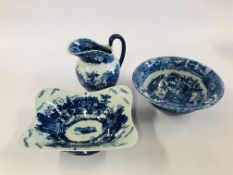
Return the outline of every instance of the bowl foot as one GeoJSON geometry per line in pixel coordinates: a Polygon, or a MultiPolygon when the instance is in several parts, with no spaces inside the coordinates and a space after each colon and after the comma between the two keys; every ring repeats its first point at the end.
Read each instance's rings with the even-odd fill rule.
{"type": "Polygon", "coordinates": [[[78,156],[87,156],[95,154],[99,152],[100,151],[66,151],[67,153],[78,156]]]}

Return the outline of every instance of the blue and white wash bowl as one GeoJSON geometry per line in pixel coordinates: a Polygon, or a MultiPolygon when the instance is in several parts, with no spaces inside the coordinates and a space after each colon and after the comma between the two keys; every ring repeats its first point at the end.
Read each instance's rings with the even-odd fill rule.
{"type": "Polygon", "coordinates": [[[139,65],[133,73],[132,80],[136,89],[151,103],[156,107],[161,110],[167,113],[175,115],[188,113],[193,111],[202,109],[210,107],[219,101],[222,97],[224,93],[224,87],[223,82],[219,76],[213,70],[206,66],[196,61],[190,59],[179,57],[170,56],[168,57],[163,57],[153,58],[146,61],[139,65]]]}
{"type": "Polygon", "coordinates": [[[25,149],[40,150],[45,150],[64,151],[76,155],[89,155],[99,151],[130,148],[136,143],[138,136],[136,129],[133,123],[131,115],[132,101],[132,94],[130,89],[125,86],[115,86],[103,90],[94,92],[78,93],[70,92],[54,88],[42,90],[38,95],[36,101],[36,113],[34,121],[31,125],[24,133],[19,142],[21,147],[25,149]]]}
{"type": "Polygon", "coordinates": [[[69,52],[74,55],[78,57],[77,61],[76,68],[75,68],[78,79],[83,87],[84,87],[89,91],[96,91],[110,87],[116,85],[120,74],[120,66],[122,65],[125,55],[126,50],[126,46],[125,41],[121,35],[117,34],[113,34],[109,39],[109,45],[103,45],[99,44],[94,41],[89,39],[83,38],[76,40],[70,44],[69,48],[69,52]],[[121,55],[119,60],[114,57],[112,47],[114,39],[120,39],[122,46],[122,50],[121,55]]]}

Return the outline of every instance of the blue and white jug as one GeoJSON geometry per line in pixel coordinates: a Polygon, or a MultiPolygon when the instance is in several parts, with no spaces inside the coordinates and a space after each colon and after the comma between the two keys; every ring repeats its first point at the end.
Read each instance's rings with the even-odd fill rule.
{"type": "Polygon", "coordinates": [[[125,55],[126,50],[126,46],[125,41],[121,35],[117,34],[112,34],[109,39],[109,45],[101,45],[89,39],[83,38],[76,40],[70,44],[69,48],[69,52],[74,55],[79,57],[80,59],[77,60],[76,68],[76,73],[79,80],[82,85],[89,91],[96,91],[110,87],[116,85],[120,74],[120,66],[122,65],[125,55]],[[114,57],[112,48],[113,40],[118,39],[121,41],[122,47],[121,55],[119,60],[114,57]]]}

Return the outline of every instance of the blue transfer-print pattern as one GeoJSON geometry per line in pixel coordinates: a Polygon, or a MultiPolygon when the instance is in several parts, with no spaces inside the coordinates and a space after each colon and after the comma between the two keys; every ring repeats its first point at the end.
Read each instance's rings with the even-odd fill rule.
{"type": "Polygon", "coordinates": [[[38,96],[39,98],[43,96],[45,91],[46,90],[42,90],[38,96]]]}
{"type": "Polygon", "coordinates": [[[96,128],[94,127],[88,127],[90,126],[84,128],[82,127],[76,127],[74,130],[75,134],[88,134],[93,132],[97,132],[96,128]]]}
{"type": "Polygon", "coordinates": [[[29,147],[28,139],[31,138],[32,134],[32,129],[29,129],[28,132],[28,136],[23,139],[23,142],[25,147],[29,147]]]}
{"type": "Polygon", "coordinates": [[[42,149],[42,146],[40,144],[36,143],[34,144],[40,149],[42,149]]]}
{"type": "Polygon", "coordinates": [[[76,73],[79,80],[82,85],[89,91],[96,91],[110,87],[116,85],[117,82],[119,77],[120,72],[120,68],[119,64],[117,64],[114,69],[113,71],[107,71],[105,72],[101,75],[97,73],[94,71],[90,73],[86,72],[86,76],[82,75],[78,70],[79,69],[76,69],[76,73]]]}
{"type": "Polygon", "coordinates": [[[28,138],[26,136],[23,140],[24,144],[25,147],[29,147],[28,138]]]}
{"type": "Polygon", "coordinates": [[[128,94],[128,91],[124,90],[126,89],[121,88],[120,91],[126,94],[128,94]]]}
{"type": "Polygon", "coordinates": [[[112,88],[109,88],[109,91],[112,92],[117,95],[119,93],[117,91],[112,88]]]}
{"type": "Polygon", "coordinates": [[[107,64],[112,62],[114,58],[112,54],[112,52],[110,48],[103,46],[89,39],[78,39],[70,44],[69,49],[69,51],[71,54],[79,56],[82,60],[83,61],[87,63],[99,64],[103,63],[107,64]]]}
{"type": "Polygon", "coordinates": [[[111,47],[109,46],[104,46],[97,43],[89,39],[83,38],[75,41],[70,44],[69,48],[69,52],[74,55],[78,56],[81,60],[78,60],[82,63],[81,65],[77,64],[76,69],[76,73],[79,80],[82,85],[89,91],[96,91],[110,87],[116,85],[117,81],[119,77],[120,70],[120,66],[119,61],[116,61],[112,53],[111,47]],[[93,65],[97,66],[95,65],[101,64],[98,66],[107,66],[107,70],[103,73],[99,73],[91,66],[93,65]],[[86,72],[82,70],[81,66],[86,68],[87,67],[91,67],[86,72]]]}
{"type": "Polygon", "coordinates": [[[146,61],[137,67],[133,74],[132,80],[137,90],[150,101],[153,105],[167,113],[174,114],[182,114],[209,107],[215,104],[220,100],[224,93],[224,86],[222,81],[220,77],[212,70],[208,67],[196,61],[184,58],[178,57],[161,57],[155,58],[146,61]],[[149,76],[153,73],[166,70],[173,70],[175,71],[168,74],[161,74],[151,79],[147,87],[144,86],[144,83],[149,76]],[[196,78],[194,79],[190,76],[183,74],[182,71],[191,73],[194,77],[198,77],[201,81],[205,87],[204,90],[200,83],[196,78]]]}
{"type": "Polygon", "coordinates": [[[20,146],[25,149],[32,149],[55,150],[77,154],[88,155],[97,151],[128,148],[132,146],[136,143],[138,137],[137,132],[134,126],[131,118],[132,96],[130,89],[127,87],[121,86],[117,86],[104,90],[91,93],[86,92],[81,94],[69,92],[61,90],[58,91],[53,88],[48,88],[41,91],[45,91],[41,98],[38,93],[36,104],[37,109],[36,113],[36,117],[29,128],[24,133],[20,140],[20,146]],[[129,94],[124,94],[121,89],[125,89],[129,94]],[[113,88],[113,92],[109,90],[113,88]],[[117,94],[114,93],[116,90],[117,94]]]}
{"type": "Polygon", "coordinates": [[[147,91],[150,97],[154,99],[159,93],[155,94],[157,93],[153,93],[160,88],[161,88],[163,92],[159,92],[162,96],[163,100],[164,100],[175,103],[177,102],[182,103],[191,103],[189,104],[199,103],[205,100],[202,92],[203,90],[197,80],[195,80],[191,77],[183,76],[175,72],[173,72],[168,75],[163,74],[159,76],[152,80],[148,86],[148,91],[147,91]],[[195,94],[195,100],[193,97],[194,92],[195,94]],[[162,93],[165,92],[164,94],[162,93]]]}
{"type": "MultiPolygon", "coordinates": [[[[121,129],[128,126],[125,125],[129,117],[123,114],[124,110],[124,106],[118,105],[113,108],[107,106],[112,97],[106,94],[102,94],[100,99],[94,96],[82,97],[75,96],[69,97],[67,96],[66,100],[61,104],[61,100],[55,100],[54,103],[56,106],[55,108],[54,105],[48,106],[44,112],[38,112],[37,116],[39,123],[35,126],[36,130],[42,133],[47,133],[50,141],[46,146],[53,147],[72,147],[77,146],[81,147],[94,146],[102,145],[108,143],[108,144],[112,142],[119,137],[119,133],[121,129]],[[67,129],[81,121],[99,121],[102,125],[102,132],[96,137],[89,140],[83,141],[73,141],[68,138],[65,134],[67,129]],[[98,115],[105,114],[105,117],[96,118],[88,118],[83,115],[85,110],[85,115],[90,115],[94,114],[98,116],[98,115]],[[60,101],[57,105],[56,102],[58,101],[60,101]]],[[[75,132],[79,132],[82,134],[91,133],[96,131],[96,129],[92,127],[83,128],[75,129],[75,132]]]]}
{"type": "Polygon", "coordinates": [[[55,87],[51,93],[52,96],[55,92],[56,92],[60,90],[61,89],[56,88],[55,87]]]}
{"type": "Polygon", "coordinates": [[[129,101],[125,98],[122,99],[127,103],[125,104],[129,104],[129,101]]]}
{"type": "Polygon", "coordinates": [[[112,62],[114,58],[113,55],[108,54],[108,53],[97,51],[91,51],[89,52],[81,53],[78,55],[81,59],[83,62],[87,63],[96,64],[100,64],[102,63],[107,64],[112,62]]]}

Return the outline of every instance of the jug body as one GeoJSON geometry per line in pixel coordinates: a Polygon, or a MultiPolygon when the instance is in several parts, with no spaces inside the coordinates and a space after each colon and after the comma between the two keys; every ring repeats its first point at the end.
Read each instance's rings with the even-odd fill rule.
{"type": "Polygon", "coordinates": [[[109,63],[105,64],[93,64],[87,63],[83,61],[80,59],[78,59],[76,65],[76,69],[75,67],[77,77],[79,81],[82,85],[85,88],[89,91],[96,91],[110,87],[116,85],[117,82],[120,74],[120,65],[118,60],[117,59],[113,59],[113,61],[109,63]]]}
{"type": "Polygon", "coordinates": [[[84,39],[86,38],[75,40],[77,41],[72,42],[69,48],[70,53],[79,57],[77,60],[76,66],[75,68],[78,80],[80,81],[81,85],[89,91],[96,91],[110,87],[116,85],[120,74],[120,67],[122,64],[124,59],[126,47],[123,37],[117,34],[113,34],[109,39],[109,45],[107,46],[101,45],[89,39],[84,39]],[[115,39],[120,39],[122,46],[122,52],[119,60],[114,57],[111,47],[115,39]]]}

